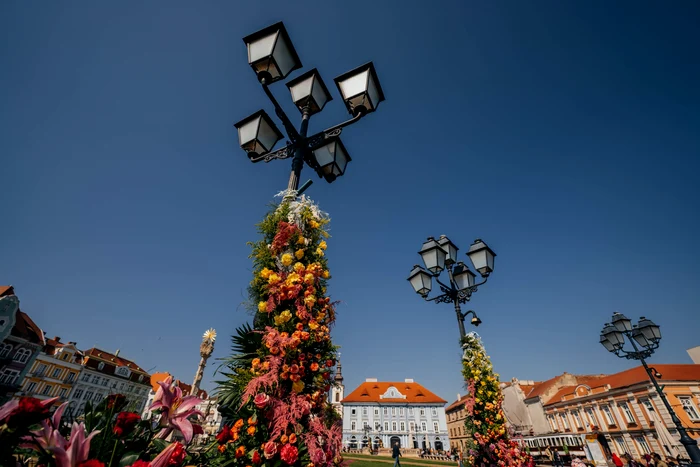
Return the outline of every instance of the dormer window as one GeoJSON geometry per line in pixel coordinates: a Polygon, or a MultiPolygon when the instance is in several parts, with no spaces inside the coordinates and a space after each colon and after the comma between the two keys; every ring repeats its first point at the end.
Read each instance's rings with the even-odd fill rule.
{"type": "Polygon", "coordinates": [[[99,369],[100,371],[104,369],[104,363],[102,362],[100,362],[97,367],[98,371],[99,369]]]}

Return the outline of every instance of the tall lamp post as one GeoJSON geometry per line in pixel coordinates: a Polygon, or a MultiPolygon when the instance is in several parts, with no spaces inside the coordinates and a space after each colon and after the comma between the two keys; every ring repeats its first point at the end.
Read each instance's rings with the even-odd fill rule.
{"type": "Polygon", "coordinates": [[[466,264],[457,260],[458,247],[443,235],[437,240],[429,236],[419,252],[422,258],[425,268],[416,264],[409,275],[408,279],[415,291],[427,301],[433,301],[437,303],[452,303],[458,320],[460,339],[465,337],[464,320],[468,315],[472,315],[471,324],[478,326],[482,322],[473,310],[462,312],[460,306],[470,300],[472,294],[477,291],[479,287],[487,282],[488,276],[494,271],[494,261],[496,254],[480,239],[475,240],[468,250],[467,255],[475,268],[484,280],[475,285],[476,274],[472,272],[466,264]],[[439,285],[442,294],[432,298],[428,298],[432,285],[433,277],[439,285]],[[446,285],[439,278],[440,272],[447,271],[448,280],[446,285]]]}
{"type": "Polygon", "coordinates": [[[621,358],[639,360],[642,364],[671,417],[674,424],[680,435],[680,441],[685,448],[691,460],[691,466],[700,467],[700,449],[696,441],[690,437],[668,401],[662,389],[657,382],[657,377],[662,377],[655,369],[648,367],[645,359],[650,357],[659,346],[661,335],[659,326],[648,319],[641,317],[637,325],[632,325],[630,320],[624,314],[614,313],[611,322],[605,324],[600,336],[600,343],[610,352],[621,358]],[[625,337],[629,341],[633,350],[628,351],[623,348],[625,344],[625,337]]]}
{"type": "Polygon", "coordinates": [[[258,111],[234,125],[238,131],[240,145],[253,163],[292,157],[292,168],[288,185],[288,193],[301,193],[310,185],[311,180],[299,188],[299,178],[305,162],[329,183],[345,173],[347,164],[351,159],[339,137],[343,128],[356,122],[376,109],[384,97],[373,63],[368,63],[336,77],[334,81],[352,118],[311,136],[307,136],[309,118],[320,111],[333,98],[316,68],[312,69],[287,82],[292,99],[301,114],[301,121],[298,131],[280,106],[269,88],[271,84],[284,79],[293,71],[303,67],[283,23],[279,22],[250,35],[243,39],[247,47],[249,63],[255,73],[285,130],[288,139],[287,146],[272,152],[276,143],[284,136],[264,109],[258,111]]]}

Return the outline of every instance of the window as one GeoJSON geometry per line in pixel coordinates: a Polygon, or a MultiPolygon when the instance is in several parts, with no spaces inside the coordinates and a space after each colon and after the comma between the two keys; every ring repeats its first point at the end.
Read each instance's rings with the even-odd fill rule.
{"type": "Polygon", "coordinates": [[[550,415],[548,415],[547,418],[550,425],[551,430],[553,431],[557,431],[558,429],[554,416],[550,415]]]}
{"type": "Polygon", "coordinates": [[[5,368],[1,374],[0,372],[0,384],[4,384],[10,386],[15,384],[19,376],[19,370],[9,369],[11,368],[5,368]]]}
{"type": "Polygon", "coordinates": [[[383,415],[388,415],[388,409],[389,408],[385,407],[383,409],[383,415]]]}
{"type": "Polygon", "coordinates": [[[66,397],[68,390],[65,388],[61,388],[59,392],[59,397],[66,397]]]}
{"type": "Polygon", "coordinates": [[[31,394],[32,393],[35,391],[37,384],[36,382],[31,382],[27,385],[26,392],[31,394]]]}
{"type": "Polygon", "coordinates": [[[391,415],[394,416],[396,415],[396,407],[392,407],[391,410],[391,415]]]}
{"type": "Polygon", "coordinates": [[[362,415],[366,415],[368,414],[368,410],[367,407],[363,407],[362,410],[362,415]]]}
{"type": "Polygon", "coordinates": [[[340,397],[339,397],[340,395],[337,391],[334,398],[335,402],[339,402],[340,397]]]}
{"type": "Polygon", "coordinates": [[[600,408],[603,412],[605,416],[608,426],[612,426],[616,425],[615,420],[609,407],[608,406],[604,406],[600,408]]]}
{"type": "Polygon", "coordinates": [[[93,396],[93,392],[91,391],[86,391],[84,399],[87,401],[88,401],[92,400],[93,396]]]}
{"type": "Polygon", "coordinates": [[[431,410],[432,417],[433,416],[437,416],[437,408],[433,407],[431,410]]]}
{"type": "Polygon", "coordinates": [[[598,421],[594,411],[593,408],[587,408],[586,411],[589,421],[591,425],[598,426],[598,421]]]}
{"type": "Polygon", "coordinates": [[[399,410],[399,415],[402,416],[404,415],[404,409],[402,406],[399,410]]]}
{"type": "Polygon", "coordinates": [[[423,432],[427,432],[427,423],[425,422],[421,422],[421,431],[423,432]]]}
{"type": "Polygon", "coordinates": [[[560,416],[561,421],[565,430],[570,430],[570,425],[568,419],[564,413],[561,413],[560,416]]]}
{"type": "Polygon", "coordinates": [[[582,419],[581,421],[580,415],[578,410],[574,411],[573,410],[572,414],[576,423],[577,428],[582,428],[583,426],[582,419]]]}
{"type": "Polygon", "coordinates": [[[63,354],[61,358],[61,360],[66,361],[68,359],[69,355],[66,353],[67,354],[63,354]]]}
{"type": "Polygon", "coordinates": [[[75,377],[76,374],[71,372],[71,373],[68,374],[67,377],[66,381],[70,383],[72,383],[74,381],[75,377]]]}
{"type": "Polygon", "coordinates": [[[367,421],[363,421],[363,428],[367,428],[369,427],[369,423],[367,421]]]}
{"type": "Polygon", "coordinates": [[[651,454],[651,450],[648,444],[643,436],[635,436],[634,439],[641,449],[640,449],[643,453],[647,454],[651,454]]]}
{"type": "Polygon", "coordinates": [[[422,408],[420,410],[420,416],[425,416],[425,410],[426,409],[422,408]]]}
{"type": "Polygon", "coordinates": [[[61,369],[59,368],[55,368],[52,374],[52,378],[58,378],[61,372],[61,369]]]}
{"type": "Polygon", "coordinates": [[[637,422],[636,421],[630,409],[628,404],[625,402],[619,402],[618,405],[628,424],[634,424],[637,422]]]}
{"type": "Polygon", "coordinates": [[[92,383],[93,384],[98,385],[100,382],[101,378],[97,376],[93,376],[92,383]]]}
{"type": "Polygon", "coordinates": [[[351,421],[351,431],[356,431],[356,421],[351,421]]]}
{"type": "Polygon", "coordinates": [[[83,373],[82,381],[87,382],[89,382],[90,378],[90,375],[86,373],[84,375],[83,373]]]}
{"type": "Polygon", "coordinates": [[[397,430],[397,422],[393,421],[395,422],[392,422],[391,426],[391,430],[394,432],[398,431],[397,430]]]}
{"type": "Polygon", "coordinates": [[[104,363],[102,362],[100,362],[97,367],[98,370],[101,371],[104,369],[104,363]]]}
{"type": "Polygon", "coordinates": [[[679,396],[678,398],[683,408],[688,415],[691,420],[695,421],[700,420],[700,416],[696,407],[692,400],[690,396],[679,396]]]}
{"type": "Polygon", "coordinates": [[[376,408],[374,410],[374,415],[377,416],[379,415],[379,410],[380,409],[376,408]]]}
{"type": "Polygon", "coordinates": [[[0,347],[0,358],[6,358],[10,353],[13,347],[11,344],[8,343],[1,346],[0,347]]]}
{"type": "Polygon", "coordinates": [[[42,395],[49,395],[52,389],[52,386],[50,385],[45,385],[42,391],[42,395]]]}
{"type": "Polygon", "coordinates": [[[42,376],[45,374],[47,367],[47,365],[43,364],[39,364],[35,372],[35,375],[38,376],[42,376]]]}
{"type": "Polygon", "coordinates": [[[19,349],[15,354],[13,358],[13,360],[18,362],[21,363],[26,363],[31,355],[31,351],[28,349],[19,349]]]}
{"type": "Polygon", "coordinates": [[[625,442],[623,437],[619,436],[617,437],[613,437],[614,440],[619,452],[617,453],[620,454],[629,453],[625,442]]]}
{"type": "Polygon", "coordinates": [[[83,393],[83,390],[81,389],[77,389],[74,394],[73,398],[77,400],[80,400],[83,393]]]}
{"type": "Polygon", "coordinates": [[[413,414],[414,416],[414,409],[413,407],[409,407],[408,410],[408,415],[412,416],[413,414]]]}
{"type": "Polygon", "coordinates": [[[109,382],[107,378],[103,378],[102,382],[102,386],[106,387],[108,386],[108,382],[109,382]]]}
{"type": "Polygon", "coordinates": [[[384,431],[388,432],[389,430],[389,422],[384,422],[384,431]]]}
{"type": "Polygon", "coordinates": [[[433,422],[433,429],[435,433],[438,433],[439,431],[439,426],[438,422],[433,422]]]}
{"type": "Polygon", "coordinates": [[[400,423],[400,431],[405,432],[405,423],[406,422],[402,421],[400,423]]]}
{"type": "Polygon", "coordinates": [[[351,415],[356,415],[356,409],[352,408],[354,409],[351,409],[351,415]]]}
{"type": "Polygon", "coordinates": [[[415,430],[415,423],[412,421],[410,421],[409,424],[409,431],[414,432],[415,430]]]}

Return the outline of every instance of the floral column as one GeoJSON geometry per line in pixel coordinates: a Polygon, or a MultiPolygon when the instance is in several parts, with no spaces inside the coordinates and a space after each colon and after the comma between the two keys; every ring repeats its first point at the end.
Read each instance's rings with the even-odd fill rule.
{"type": "Polygon", "coordinates": [[[463,375],[468,386],[468,393],[465,399],[465,407],[468,416],[465,421],[466,432],[472,436],[467,454],[468,464],[476,467],[491,466],[533,466],[532,458],[513,441],[509,440],[506,428],[506,421],[502,408],[503,396],[499,386],[498,375],[494,373],[490,359],[486,353],[478,334],[473,332],[466,335],[463,339],[463,375]]]}
{"type": "Polygon", "coordinates": [[[190,395],[197,395],[199,391],[199,387],[202,379],[204,370],[206,366],[207,361],[213,353],[216,336],[216,331],[212,328],[204,332],[202,343],[200,346],[200,361],[191,390],[190,395]]]}
{"type": "Polygon", "coordinates": [[[327,466],[340,462],[341,430],[337,414],[326,399],[336,358],[336,347],[331,343],[330,328],[335,319],[334,305],[326,294],[327,281],[330,277],[325,256],[328,218],[305,196],[291,200],[287,198],[257,226],[264,239],[252,245],[254,269],[249,295],[255,316],[252,328],[244,324],[233,337],[234,356],[227,360],[227,379],[219,384],[220,409],[233,423],[217,435],[219,456],[212,462],[243,467],[262,464],[313,467],[327,466]]]}

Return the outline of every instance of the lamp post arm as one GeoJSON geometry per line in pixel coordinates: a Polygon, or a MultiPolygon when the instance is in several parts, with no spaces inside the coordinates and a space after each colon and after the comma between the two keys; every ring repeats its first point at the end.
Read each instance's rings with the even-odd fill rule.
{"type": "Polygon", "coordinates": [[[452,286],[451,272],[450,274],[450,279],[451,285],[449,286],[442,283],[439,279],[437,275],[434,276],[436,281],[441,287],[445,289],[450,290],[456,291],[456,286],[455,288],[453,284],[452,286]]]}
{"type": "Polygon", "coordinates": [[[274,106],[276,115],[281,120],[289,138],[293,142],[291,143],[296,143],[300,138],[299,131],[298,133],[296,129],[284,111],[281,107],[265,82],[265,78],[262,81],[262,86],[265,93],[274,106]]]}
{"type": "Polygon", "coordinates": [[[327,129],[322,132],[324,133],[330,133],[343,128],[352,124],[356,122],[362,118],[365,114],[364,112],[358,112],[358,114],[354,116],[350,119],[343,122],[327,129]]]}

